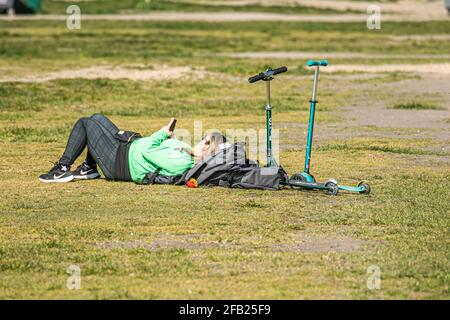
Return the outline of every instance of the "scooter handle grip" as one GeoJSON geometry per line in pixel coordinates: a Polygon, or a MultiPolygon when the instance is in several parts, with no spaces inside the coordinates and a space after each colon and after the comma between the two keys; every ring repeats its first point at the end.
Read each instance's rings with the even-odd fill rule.
{"type": "Polygon", "coordinates": [[[282,66],[282,67],[277,68],[273,70],[273,75],[279,74],[282,73],[287,72],[288,68],[286,66],[282,66]]]}
{"type": "Polygon", "coordinates": [[[264,73],[260,73],[260,74],[250,77],[248,80],[249,83],[253,83],[257,81],[261,80],[265,78],[265,74],[264,73]]]}
{"type": "Polygon", "coordinates": [[[271,68],[267,69],[266,71],[254,76],[250,77],[248,80],[249,83],[253,83],[257,81],[272,77],[274,75],[275,75],[286,72],[288,70],[286,66],[283,66],[272,70],[271,68]]]}
{"type": "Polygon", "coordinates": [[[309,67],[316,66],[327,66],[328,64],[328,60],[308,60],[307,62],[307,66],[309,67]]]}

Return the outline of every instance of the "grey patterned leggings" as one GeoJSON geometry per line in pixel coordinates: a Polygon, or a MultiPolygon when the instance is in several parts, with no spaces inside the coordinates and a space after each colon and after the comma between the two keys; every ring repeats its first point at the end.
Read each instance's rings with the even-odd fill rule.
{"type": "Polygon", "coordinates": [[[85,162],[89,165],[98,164],[98,165],[107,179],[114,179],[114,174],[115,160],[119,142],[114,136],[119,130],[116,125],[103,115],[99,114],[94,114],[93,116],[80,118],[75,124],[68,139],[67,145],[62,157],[60,158],[59,163],[68,166],[73,164],[87,146],[88,150],[85,162]]]}

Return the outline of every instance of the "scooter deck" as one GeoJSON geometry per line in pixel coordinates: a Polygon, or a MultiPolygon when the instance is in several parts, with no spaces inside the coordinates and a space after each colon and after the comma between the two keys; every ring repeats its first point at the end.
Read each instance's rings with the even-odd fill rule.
{"type": "Polygon", "coordinates": [[[296,180],[291,180],[287,181],[280,181],[280,184],[290,186],[295,188],[296,187],[312,190],[315,189],[322,190],[326,190],[335,195],[339,189],[348,192],[354,192],[362,194],[366,194],[370,193],[370,187],[366,184],[360,183],[358,186],[354,187],[349,186],[326,183],[313,182],[309,182],[296,180]]]}
{"type": "Polygon", "coordinates": [[[281,181],[280,183],[284,185],[289,185],[289,186],[306,188],[311,189],[328,189],[325,185],[325,183],[313,182],[294,181],[290,180],[292,181],[281,181]]]}
{"type": "Polygon", "coordinates": [[[337,194],[339,189],[337,185],[333,183],[308,182],[304,181],[294,180],[287,180],[289,181],[283,180],[285,181],[280,181],[280,184],[289,186],[293,188],[301,188],[309,190],[315,190],[313,189],[321,190],[325,190],[329,192],[330,194],[335,195],[337,194]]]}

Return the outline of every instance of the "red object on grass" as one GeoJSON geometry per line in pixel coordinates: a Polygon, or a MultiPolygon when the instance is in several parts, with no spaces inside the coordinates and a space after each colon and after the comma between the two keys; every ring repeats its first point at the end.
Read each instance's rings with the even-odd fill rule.
{"type": "Polygon", "coordinates": [[[192,178],[190,179],[188,179],[190,180],[186,182],[186,186],[190,188],[197,188],[198,186],[198,181],[197,183],[196,179],[192,178]]]}

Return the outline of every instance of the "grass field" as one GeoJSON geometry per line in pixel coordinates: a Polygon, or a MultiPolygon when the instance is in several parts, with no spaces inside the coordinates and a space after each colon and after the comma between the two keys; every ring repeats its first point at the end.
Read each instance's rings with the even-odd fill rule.
{"type": "MultiPolygon", "coordinates": [[[[247,84],[245,79],[269,66],[289,65],[290,71],[273,82],[274,126],[280,130],[280,162],[290,174],[302,169],[312,72],[304,68],[305,59],[269,59],[235,58],[224,55],[229,53],[263,51],[339,52],[368,54],[368,57],[330,59],[330,65],[444,64],[449,62],[450,41],[432,38],[449,32],[450,22],[384,23],[381,31],[368,31],[363,23],[245,22],[219,23],[104,21],[85,21],[81,30],[66,30],[64,21],[0,21],[0,187],[3,191],[0,206],[0,298],[73,299],[141,298],[160,299],[234,298],[241,299],[382,299],[449,299],[449,211],[450,169],[449,74],[397,72],[325,72],[321,74],[312,167],[316,177],[323,180],[333,177],[352,185],[363,179],[373,186],[369,196],[342,194],[335,197],[320,193],[285,190],[274,192],[212,188],[190,189],[178,186],[145,186],[101,180],[45,186],[36,177],[50,168],[61,154],[72,124],[79,118],[99,111],[111,117],[120,127],[149,134],[161,127],[172,116],[179,118],[178,127],[193,131],[194,121],[202,120],[203,129],[264,129],[264,86],[247,84]],[[66,289],[67,269],[72,264],[81,268],[81,290],[66,289]],[[369,266],[380,267],[381,289],[368,290],[369,266]],[[77,71],[90,68],[99,73],[100,79],[92,79],[77,71]],[[372,59],[371,54],[396,55],[394,59],[372,59]],[[185,71],[169,76],[162,71],[180,68],[185,71]],[[129,73],[126,78],[114,78],[120,68],[129,73]],[[396,37],[415,36],[403,41],[396,37]],[[150,72],[162,70],[160,76],[150,72]]],[[[47,9],[54,13],[60,4],[56,3],[47,9]]]]}
{"type": "MultiPolygon", "coordinates": [[[[254,12],[297,13],[317,13],[324,14],[338,12],[330,9],[318,9],[306,7],[299,5],[286,6],[282,5],[263,6],[258,4],[241,6],[235,6],[223,4],[218,5],[213,3],[189,1],[165,0],[153,0],[149,1],[141,0],[124,0],[119,2],[112,0],[105,0],[103,1],[95,1],[80,3],[84,13],[89,14],[118,14],[141,13],[152,11],[172,11],[195,12],[227,12],[231,11],[238,12],[246,12],[250,11],[254,12]]],[[[63,1],[44,1],[42,13],[47,14],[66,14],[67,3],[63,1]]]]}

